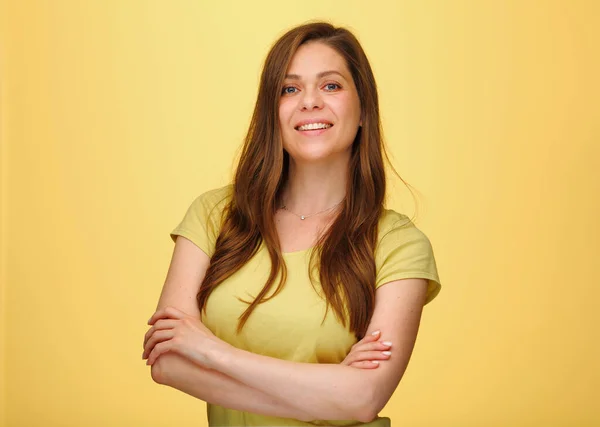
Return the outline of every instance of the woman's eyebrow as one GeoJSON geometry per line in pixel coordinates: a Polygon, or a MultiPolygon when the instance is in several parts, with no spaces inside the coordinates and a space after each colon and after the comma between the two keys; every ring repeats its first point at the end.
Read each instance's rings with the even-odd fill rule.
{"type": "MultiPolygon", "coordinates": [[[[324,71],[317,74],[317,78],[321,78],[328,75],[333,74],[337,74],[344,78],[344,77],[340,72],[333,70],[327,70],[329,71],[324,71]]],[[[301,78],[299,75],[295,74],[286,74],[285,77],[287,79],[291,79],[300,80],[301,78]]]]}

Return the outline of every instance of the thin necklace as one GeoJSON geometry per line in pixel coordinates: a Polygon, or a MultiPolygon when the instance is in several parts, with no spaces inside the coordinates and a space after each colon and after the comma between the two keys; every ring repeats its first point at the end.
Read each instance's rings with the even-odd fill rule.
{"type": "Polygon", "coordinates": [[[341,201],[331,207],[321,211],[308,215],[299,215],[293,212],[286,207],[286,205],[284,205],[280,208],[286,210],[291,213],[303,220],[310,217],[330,210],[342,203],[343,199],[341,201]]]}

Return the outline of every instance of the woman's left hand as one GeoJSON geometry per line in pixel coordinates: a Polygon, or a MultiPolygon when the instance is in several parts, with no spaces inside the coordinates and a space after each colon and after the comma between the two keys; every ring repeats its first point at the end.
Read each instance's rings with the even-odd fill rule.
{"type": "Polygon", "coordinates": [[[143,359],[148,358],[147,365],[152,365],[161,354],[170,351],[177,353],[205,368],[211,368],[219,350],[224,349],[224,342],[220,340],[197,318],[191,316],[173,307],[166,307],[155,312],[148,322],[152,326],[145,335],[143,359]]]}

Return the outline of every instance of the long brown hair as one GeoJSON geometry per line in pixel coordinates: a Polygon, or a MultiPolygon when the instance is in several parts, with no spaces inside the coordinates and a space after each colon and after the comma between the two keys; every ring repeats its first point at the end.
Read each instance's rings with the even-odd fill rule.
{"type": "Polygon", "coordinates": [[[353,142],[348,172],[346,196],[338,215],[318,241],[311,255],[309,268],[312,283],[317,258],[320,283],[327,302],[327,311],[331,305],[338,318],[346,328],[346,316],[350,316],[350,330],[359,339],[364,336],[374,310],[376,269],[375,258],[379,221],[384,209],[386,182],[383,155],[389,160],[383,143],[376,83],[368,60],[356,37],[347,29],[319,21],[301,25],[289,30],[274,43],[266,58],[260,81],[258,96],[234,178],[232,196],[223,211],[220,233],[216,241],[215,250],[197,296],[199,310],[205,310],[208,297],[217,286],[237,271],[255,255],[263,242],[271,258],[271,272],[263,289],[249,305],[240,318],[237,330],[238,334],[256,306],[276,296],[286,281],[287,272],[274,223],[274,216],[279,205],[282,188],[288,178],[289,156],[283,148],[278,116],[279,102],[285,74],[295,52],[301,45],[310,41],[318,41],[334,49],[344,58],[353,78],[361,104],[362,123],[353,142]],[[273,296],[266,298],[280,272],[279,284],[273,296]]]}

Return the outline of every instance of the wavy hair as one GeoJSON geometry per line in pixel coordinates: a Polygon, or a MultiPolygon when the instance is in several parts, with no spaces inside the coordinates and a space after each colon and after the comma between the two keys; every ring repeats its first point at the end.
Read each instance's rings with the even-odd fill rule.
{"type": "Polygon", "coordinates": [[[273,298],[281,291],[287,276],[287,268],[283,258],[274,221],[275,212],[280,205],[281,191],[288,178],[289,155],[283,148],[278,116],[280,98],[286,71],[297,49],[305,43],[317,41],[335,49],[344,59],[354,81],[361,104],[362,123],[352,144],[346,192],[340,211],[327,230],[318,240],[310,257],[309,276],[314,287],[313,272],[318,271],[321,287],[327,303],[325,317],[331,305],[339,321],[347,328],[346,316],[349,316],[349,330],[360,340],[365,334],[374,310],[376,270],[375,259],[379,219],[383,212],[386,187],[384,155],[391,167],[383,142],[377,90],[373,73],[368,60],[356,37],[349,30],[319,21],[302,24],[288,31],[275,42],[267,55],[261,76],[257,100],[235,173],[231,200],[225,205],[214,252],[197,296],[197,301],[200,311],[205,310],[208,297],[217,286],[237,271],[255,255],[263,243],[268,251],[271,262],[271,272],[263,289],[249,305],[239,319],[238,334],[256,306],[273,298]],[[266,298],[278,276],[279,280],[277,289],[271,297],[266,298]]]}

